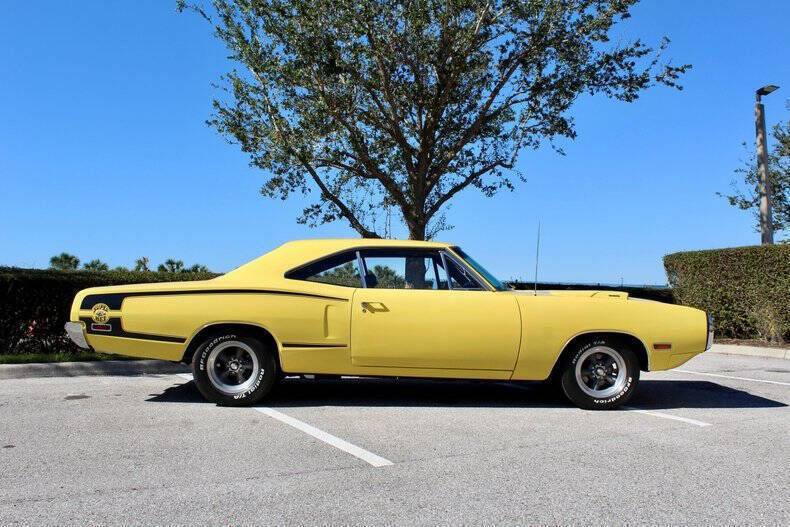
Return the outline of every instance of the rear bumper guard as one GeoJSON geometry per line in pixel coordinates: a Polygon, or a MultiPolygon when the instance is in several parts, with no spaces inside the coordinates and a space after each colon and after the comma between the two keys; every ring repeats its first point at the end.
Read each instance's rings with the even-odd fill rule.
{"type": "Polygon", "coordinates": [[[66,332],[68,336],[75,344],[81,348],[88,349],[90,347],[87,342],[85,337],[84,328],[83,324],[78,322],[67,322],[64,327],[66,332]]]}

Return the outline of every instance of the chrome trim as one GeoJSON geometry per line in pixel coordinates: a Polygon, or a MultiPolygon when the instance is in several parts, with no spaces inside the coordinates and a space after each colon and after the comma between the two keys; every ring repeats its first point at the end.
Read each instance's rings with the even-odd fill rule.
{"type": "MultiPolygon", "coordinates": [[[[450,277],[446,259],[445,256],[444,251],[439,251],[439,253],[445,273],[445,275],[447,279],[447,290],[452,290],[451,280],[450,277]]],[[[437,274],[437,280],[438,278],[438,272],[437,274]]]]}
{"type": "Polygon", "coordinates": [[[714,322],[712,316],[706,312],[707,322],[707,339],[706,344],[705,351],[709,350],[712,347],[714,339],[714,322]]]}
{"type": "Polygon", "coordinates": [[[358,272],[360,273],[362,288],[367,288],[366,277],[367,272],[366,269],[363,258],[361,256],[361,252],[357,249],[356,254],[358,268],[358,272]]]}
{"type": "MultiPolygon", "coordinates": [[[[393,250],[397,249],[404,250],[427,251],[439,251],[448,249],[450,245],[442,244],[435,247],[427,246],[422,246],[394,245],[390,246],[378,245],[367,245],[363,243],[355,247],[349,247],[324,254],[320,256],[284,271],[283,276],[285,279],[285,275],[322,260],[343,253],[358,252],[368,250],[393,250]]],[[[402,240],[392,240],[395,241],[404,241],[402,240]]]]}
{"type": "Polygon", "coordinates": [[[69,321],[65,324],[64,328],[68,336],[78,347],[86,349],[90,348],[86,340],[82,323],[69,321]]]}

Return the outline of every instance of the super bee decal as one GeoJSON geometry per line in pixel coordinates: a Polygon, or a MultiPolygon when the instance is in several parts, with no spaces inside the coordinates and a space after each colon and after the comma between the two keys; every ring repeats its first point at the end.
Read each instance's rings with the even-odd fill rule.
{"type": "Polygon", "coordinates": [[[91,309],[92,313],[91,317],[94,322],[100,324],[105,324],[109,319],[109,313],[110,309],[105,303],[99,303],[94,305],[91,309]]]}

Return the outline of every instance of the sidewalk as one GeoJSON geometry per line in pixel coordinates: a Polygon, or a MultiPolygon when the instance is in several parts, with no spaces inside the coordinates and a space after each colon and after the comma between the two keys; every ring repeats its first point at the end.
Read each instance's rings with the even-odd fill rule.
{"type": "Polygon", "coordinates": [[[111,375],[130,376],[148,374],[168,374],[190,372],[190,367],[184,364],[155,360],[110,360],[106,361],[82,362],[31,363],[25,364],[14,364],[0,365],[0,380],[42,377],[67,377],[93,375],[111,375]]]}
{"type": "Polygon", "coordinates": [[[790,359],[790,349],[785,348],[769,347],[728,344],[714,344],[707,353],[711,353],[739,355],[785,359],[790,359]]]}

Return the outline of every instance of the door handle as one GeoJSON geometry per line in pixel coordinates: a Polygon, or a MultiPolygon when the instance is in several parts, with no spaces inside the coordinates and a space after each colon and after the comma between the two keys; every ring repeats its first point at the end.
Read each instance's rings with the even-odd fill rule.
{"type": "Polygon", "coordinates": [[[364,312],[369,311],[373,313],[378,312],[387,312],[390,310],[383,303],[379,302],[373,302],[363,301],[361,303],[362,311],[364,312]]]}

